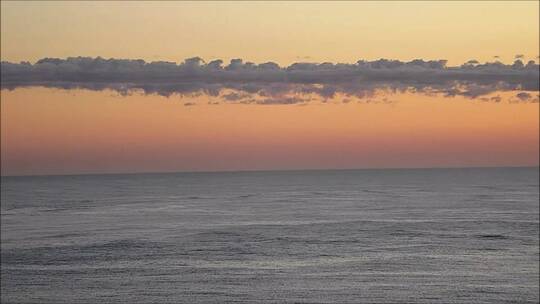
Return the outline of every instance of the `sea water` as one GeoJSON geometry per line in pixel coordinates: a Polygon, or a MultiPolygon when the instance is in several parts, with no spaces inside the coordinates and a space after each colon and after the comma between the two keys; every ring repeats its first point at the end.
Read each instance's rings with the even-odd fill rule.
{"type": "Polygon", "coordinates": [[[354,170],[197,173],[8,177],[1,178],[1,303],[539,303],[539,172],[537,168],[354,170]]]}

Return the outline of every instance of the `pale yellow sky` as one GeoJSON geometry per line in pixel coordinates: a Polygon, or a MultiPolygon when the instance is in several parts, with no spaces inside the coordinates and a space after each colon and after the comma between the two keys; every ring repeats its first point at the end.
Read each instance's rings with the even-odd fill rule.
{"type": "Polygon", "coordinates": [[[182,61],[186,57],[200,56],[206,59],[221,58],[225,60],[240,58],[256,62],[273,61],[283,64],[299,61],[355,62],[359,59],[387,58],[409,60],[417,58],[430,59],[448,59],[450,64],[459,64],[471,59],[490,62],[496,54],[505,62],[511,62],[516,54],[524,54],[526,60],[537,60],[539,44],[539,1],[517,2],[310,2],[85,2],[1,2],[1,59],[16,62],[23,60],[34,61],[44,57],[95,56],[152,60],[182,61]]]}

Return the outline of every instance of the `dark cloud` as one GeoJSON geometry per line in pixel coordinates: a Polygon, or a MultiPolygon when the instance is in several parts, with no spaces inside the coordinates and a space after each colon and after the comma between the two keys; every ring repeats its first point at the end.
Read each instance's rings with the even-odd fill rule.
{"type": "Polygon", "coordinates": [[[516,95],[516,96],[519,100],[523,101],[527,101],[531,99],[532,97],[532,95],[526,92],[521,92],[516,95]]]}
{"type": "Polygon", "coordinates": [[[494,96],[490,98],[491,101],[496,102],[497,102],[497,103],[501,101],[503,99],[499,96],[494,96]]]}
{"type": "Polygon", "coordinates": [[[165,61],[146,62],[141,60],[90,58],[86,57],[71,57],[66,59],[44,58],[33,64],[27,62],[15,63],[1,62],[1,89],[11,89],[30,86],[38,86],[67,89],[80,88],[94,90],[112,89],[123,95],[136,91],[167,96],[174,94],[187,95],[206,94],[212,96],[222,96],[227,102],[270,104],[304,103],[310,100],[307,95],[316,95],[324,101],[342,93],[345,97],[370,98],[378,89],[393,92],[415,92],[475,98],[497,91],[539,91],[539,65],[532,61],[525,64],[520,60],[507,65],[500,62],[486,63],[471,60],[460,66],[448,67],[445,60],[426,60],[418,59],[407,62],[383,59],[372,61],[360,60],[354,64],[334,63],[312,63],[300,62],[284,67],[272,62],[257,64],[236,59],[225,65],[222,60],[214,60],[207,63],[200,57],[190,58],[179,64],[165,61]]]}
{"type": "Polygon", "coordinates": [[[534,95],[527,92],[520,92],[515,95],[515,98],[513,98],[509,101],[512,102],[527,102],[536,103],[540,102],[540,94],[538,94],[534,95]]]}
{"type": "Polygon", "coordinates": [[[222,99],[223,98],[228,101],[237,101],[245,99],[251,97],[251,95],[247,93],[235,92],[232,92],[222,95],[222,99]]]}
{"type": "Polygon", "coordinates": [[[538,94],[533,94],[526,92],[522,92],[518,93],[507,100],[511,103],[539,103],[540,101],[540,95],[538,94]]]}

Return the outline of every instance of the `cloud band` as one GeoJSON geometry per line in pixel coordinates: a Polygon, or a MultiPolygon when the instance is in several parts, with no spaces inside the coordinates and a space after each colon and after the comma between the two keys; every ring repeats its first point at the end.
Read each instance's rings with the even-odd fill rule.
{"type": "MultiPolygon", "coordinates": [[[[496,62],[482,64],[472,60],[460,66],[448,67],[445,60],[426,61],[419,59],[407,62],[383,59],[372,61],[361,60],[354,64],[312,63],[297,63],[284,67],[272,62],[257,64],[233,58],[227,66],[220,60],[206,62],[198,57],[190,58],[179,64],[172,62],[147,62],[140,60],[92,58],[86,57],[71,57],[66,59],[44,58],[33,64],[27,62],[15,63],[1,62],[1,89],[12,89],[20,87],[37,86],[68,89],[81,88],[93,90],[111,89],[125,95],[134,90],[141,90],[147,94],[158,94],[163,96],[193,94],[223,95],[226,101],[252,103],[296,103],[308,101],[310,93],[326,100],[340,94],[361,98],[372,95],[376,90],[388,90],[394,92],[410,91],[476,98],[497,91],[539,91],[539,65],[532,61],[525,64],[519,59],[512,64],[496,62]],[[235,92],[223,94],[228,89],[235,92]]],[[[518,95],[519,100],[526,101],[531,94],[518,95]]]]}

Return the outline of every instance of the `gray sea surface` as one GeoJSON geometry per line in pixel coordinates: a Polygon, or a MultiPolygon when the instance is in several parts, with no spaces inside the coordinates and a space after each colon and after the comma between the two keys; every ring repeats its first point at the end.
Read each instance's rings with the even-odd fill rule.
{"type": "Polygon", "coordinates": [[[539,172],[537,168],[355,170],[148,174],[17,177],[1,177],[1,303],[539,303],[539,172]]]}

